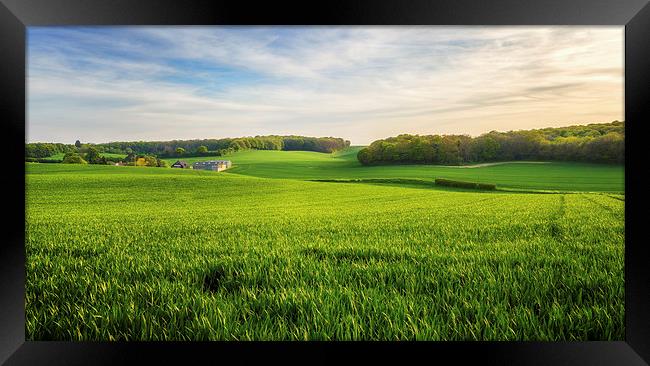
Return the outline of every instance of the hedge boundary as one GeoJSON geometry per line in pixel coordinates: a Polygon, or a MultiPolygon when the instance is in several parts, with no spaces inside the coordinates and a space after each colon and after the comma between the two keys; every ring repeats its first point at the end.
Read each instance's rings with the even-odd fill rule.
{"type": "Polygon", "coordinates": [[[469,182],[463,181],[458,181],[441,178],[435,178],[435,184],[438,185],[450,187],[471,189],[488,190],[496,190],[496,184],[484,183],[469,182]]]}

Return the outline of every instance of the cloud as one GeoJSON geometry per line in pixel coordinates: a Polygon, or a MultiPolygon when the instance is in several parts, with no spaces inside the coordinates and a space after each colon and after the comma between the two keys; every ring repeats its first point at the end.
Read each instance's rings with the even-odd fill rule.
{"type": "Polygon", "coordinates": [[[373,140],[401,133],[466,133],[475,135],[489,131],[623,120],[623,27],[428,27],[37,27],[28,29],[28,141],[90,141],[190,139],[278,133],[344,137],[359,145],[373,140]]]}

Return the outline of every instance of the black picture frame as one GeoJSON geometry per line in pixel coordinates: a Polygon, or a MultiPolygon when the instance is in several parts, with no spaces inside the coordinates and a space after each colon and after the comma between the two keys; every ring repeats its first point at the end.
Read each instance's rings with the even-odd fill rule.
{"type": "Polygon", "coordinates": [[[371,359],[423,357],[426,362],[453,359],[455,363],[478,362],[492,364],[524,364],[547,365],[576,364],[599,365],[647,365],[650,361],[650,271],[645,254],[641,217],[635,213],[644,200],[640,181],[632,178],[641,169],[639,157],[634,155],[642,137],[641,126],[649,121],[650,49],[650,7],[647,0],[491,0],[448,0],[442,1],[420,0],[397,1],[379,0],[335,0],[311,2],[273,2],[181,0],[0,0],[0,80],[1,84],[0,115],[5,135],[4,212],[4,239],[0,247],[0,361],[8,365],[39,364],[55,365],[145,363],[167,364],[180,360],[191,365],[203,358],[215,363],[234,357],[241,362],[259,357],[297,360],[296,351],[306,354],[300,361],[353,361],[352,355],[365,362],[371,359]],[[25,65],[26,27],[53,25],[174,25],[223,25],[227,24],[288,25],[565,25],[625,25],[625,112],[626,128],[625,189],[627,197],[625,207],[625,341],[605,342],[336,342],[251,342],[247,343],[219,342],[132,342],[25,342],[25,222],[23,214],[25,206],[25,177],[24,154],[26,86],[25,65]]]}

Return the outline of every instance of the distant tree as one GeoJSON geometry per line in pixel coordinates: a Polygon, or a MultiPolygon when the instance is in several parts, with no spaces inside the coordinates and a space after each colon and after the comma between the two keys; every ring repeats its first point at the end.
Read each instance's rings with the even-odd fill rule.
{"type": "Polygon", "coordinates": [[[53,144],[45,143],[34,143],[30,144],[25,144],[25,156],[28,158],[43,158],[48,157],[53,155],[57,152],[64,152],[59,149],[53,144]]]}
{"type": "Polygon", "coordinates": [[[80,148],[82,145],[80,141],[81,140],[76,140],[74,145],[76,146],[74,147],[80,148]]]}
{"type": "Polygon", "coordinates": [[[486,135],[475,138],[470,148],[471,161],[490,161],[494,159],[497,155],[500,147],[498,142],[493,138],[486,135]]]}
{"type": "Polygon", "coordinates": [[[181,147],[177,147],[175,150],[176,154],[178,155],[182,155],[184,154],[186,150],[185,149],[181,147]]]}
{"type": "Polygon", "coordinates": [[[106,160],[102,158],[98,151],[95,147],[90,146],[86,148],[85,159],[88,163],[93,164],[106,164],[106,160]]]}
{"type": "Polygon", "coordinates": [[[368,148],[365,148],[358,151],[357,156],[358,159],[362,164],[367,165],[372,163],[372,156],[368,148]]]}
{"type": "Polygon", "coordinates": [[[165,160],[157,159],[157,166],[160,167],[169,167],[168,163],[165,160]]]}
{"type": "Polygon", "coordinates": [[[62,162],[68,164],[87,164],[87,160],[86,162],[79,154],[72,152],[68,152],[70,153],[66,153],[62,162]]]}
{"type": "Polygon", "coordinates": [[[130,151],[124,159],[127,164],[130,165],[135,165],[135,163],[137,156],[132,152],[134,151],[130,151]]]}
{"type": "Polygon", "coordinates": [[[102,159],[106,161],[107,164],[122,162],[127,161],[126,157],[118,157],[120,156],[110,157],[102,156],[102,159]]]}
{"type": "Polygon", "coordinates": [[[200,154],[204,154],[208,152],[208,148],[205,146],[203,145],[198,147],[197,152],[200,154]]]}
{"type": "Polygon", "coordinates": [[[157,167],[158,165],[158,160],[156,157],[148,155],[147,155],[145,156],[144,157],[145,161],[145,165],[148,166],[153,167],[157,167]]]}

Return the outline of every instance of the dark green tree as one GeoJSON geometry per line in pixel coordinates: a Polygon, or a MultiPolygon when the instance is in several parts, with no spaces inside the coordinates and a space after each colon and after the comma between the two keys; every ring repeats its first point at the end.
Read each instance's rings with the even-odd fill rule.
{"type": "Polygon", "coordinates": [[[65,154],[63,161],[63,163],[70,164],[87,164],[87,160],[86,162],[79,154],[72,152],[70,152],[65,154]]]}
{"type": "Polygon", "coordinates": [[[86,148],[85,159],[88,163],[93,164],[106,164],[106,160],[101,156],[99,152],[95,147],[91,146],[90,146],[86,148]]]}

